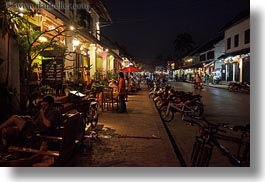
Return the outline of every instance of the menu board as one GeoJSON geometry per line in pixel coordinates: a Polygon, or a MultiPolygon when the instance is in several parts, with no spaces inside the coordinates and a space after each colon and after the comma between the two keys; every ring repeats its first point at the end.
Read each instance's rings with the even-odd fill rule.
{"type": "Polygon", "coordinates": [[[50,58],[52,59],[44,59],[42,62],[42,72],[43,84],[52,85],[62,84],[63,80],[63,59],[54,59],[50,58]]]}

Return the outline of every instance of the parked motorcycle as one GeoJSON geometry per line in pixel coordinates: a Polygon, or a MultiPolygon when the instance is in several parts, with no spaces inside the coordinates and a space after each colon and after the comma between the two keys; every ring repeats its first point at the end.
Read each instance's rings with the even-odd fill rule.
{"type": "Polygon", "coordinates": [[[213,84],[218,84],[222,81],[221,77],[217,76],[214,76],[213,79],[213,84]]]}
{"type": "Polygon", "coordinates": [[[234,82],[230,82],[228,86],[228,90],[231,91],[236,92],[240,92],[249,93],[250,91],[250,84],[248,83],[242,83],[234,82]]]}

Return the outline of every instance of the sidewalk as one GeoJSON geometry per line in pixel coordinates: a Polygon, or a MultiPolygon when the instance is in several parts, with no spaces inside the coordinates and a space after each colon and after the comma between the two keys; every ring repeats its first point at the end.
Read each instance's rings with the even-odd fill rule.
{"type": "MultiPolygon", "coordinates": [[[[209,87],[213,87],[217,88],[228,89],[228,85],[226,84],[215,84],[209,83],[209,87]]],[[[205,83],[204,86],[207,86],[205,83]]]]}
{"type": "Polygon", "coordinates": [[[180,165],[165,129],[153,102],[148,96],[148,90],[144,87],[142,90],[138,91],[132,95],[129,95],[128,100],[126,103],[128,113],[122,113],[122,114],[109,111],[100,113],[99,118],[99,140],[86,139],[84,142],[86,146],[73,158],[71,166],[75,166],[82,167],[86,166],[111,167],[176,167],[180,166],[180,165]]]}

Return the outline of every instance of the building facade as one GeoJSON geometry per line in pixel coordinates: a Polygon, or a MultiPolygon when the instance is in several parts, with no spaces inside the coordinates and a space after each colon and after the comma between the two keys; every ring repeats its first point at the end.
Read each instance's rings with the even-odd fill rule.
{"type": "Polygon", "coordinates": [[[249,14],[245,14],[247,15],[242,15],[240,18],[236,19],[225,27],[225,55],[224,55],[219,58],[223,59],[225,64],[222,67],[222,79],[227,81],[246,82],[250,82],[250,18],[249,14]]]}
{"type": "MultiPolygon", "coordinates": [[[[249,12],[243,12],[229,22],[227,24],[220,32],[216,37],[208,41],[201,45],[186,56],[182,59],[183,65],[175,69],[174,73],[176,77],[182,79],[192,81],[195,75],[198,74],[204,77],[208,75],[210,79],[215,76],[219,77],[225,83],[233,81],[236,82],[250,82],[250,16],[249,12]]],[[[173,67],[173,62],[170,67],[173,67]]]]}
{"type": "MultiPolygon", "coordinates": [[[[22,3],[15,3],[8,8],[29,21],[36,29],[36,31],[49,32],[41,36],[38,41],[41,42],[57,41],[57,44],[66,49],[63,55],[59,57],[57,52],[49,48],[38,55],[31,64],[36,66],[33,71],[36,75],[36,79],[41,82],[48,77],[43,68],[44,61],[48,62],[46,58],[50,58],[62,61],[63,68],[61,76],[63,80],[70,81],[82,80],[89,84],[95,76],[96,72],[100,73],[101,77],[105,77],[108,72],[117,72],[119,69],[119,63],[121,59],[117,50],[113,50],[101,40],[101,27],[111,24],[111,18],[102,0],[33,0],[22,3]],[[33,13],[29,17],[25,14],[27,9],[31,9],[33,13]],[[61,33],[61,36],[56,35],[56,31],[61,33]]],[[[0,70],[6,70],[8,64],[11,73],[17,73],[10,76],[10,84],[14,85],[19,82],[19,65],[18,52],[13,51],[12,56],[7,56],[8,51],[5,49],[12,44],[7,45],[7,43],[0,46],[4,46],[6,48],[1,49],[1,60],[6,63],[1,64],[0,70]],[[17,68],[10,67],[10,65],[15,65],[17,68]],[[13,63],[15,59],[16,64],[13,63]],[[16,55],[16,58],[12,58],[16,55]]],[[[7,42],[8,39],[4,37],[2,42],[7,42]]],[[[5,77],[3,72],[1,79],[5,77]]],[[[19,90],[19,86],[15,87],[19,90]]],[[[10,48],[13,50],[18,50],[16,49],[10,48]]],[[[45,84],[50,82],[48,80],[45,84]]]]}

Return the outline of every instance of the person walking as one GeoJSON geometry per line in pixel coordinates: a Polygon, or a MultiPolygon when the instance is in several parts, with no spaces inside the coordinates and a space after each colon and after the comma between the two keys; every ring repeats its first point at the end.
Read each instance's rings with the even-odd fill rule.
{"type": "Polygon", "coordinates": [[[119,96],[119,112],[122,113],[127,112],[125,100],[126,90],[125,81],[123,72],[120,72],[119,75],[119,84],[118,88],[119,96]]]}

